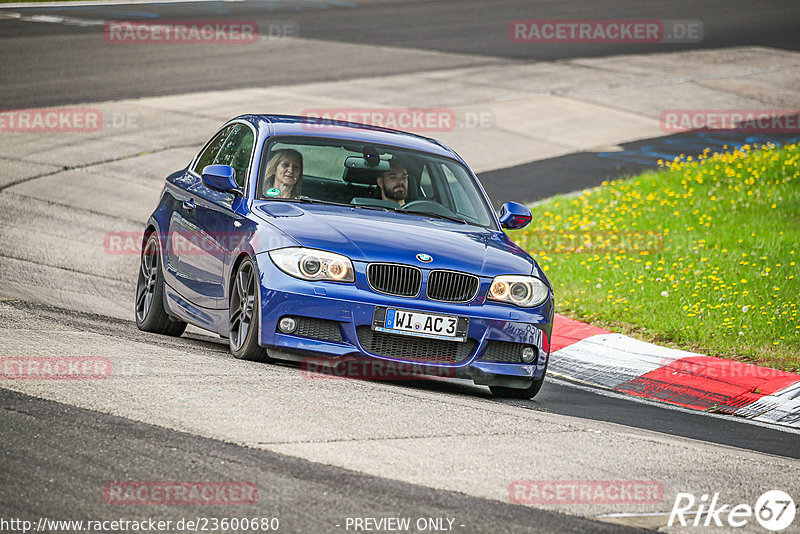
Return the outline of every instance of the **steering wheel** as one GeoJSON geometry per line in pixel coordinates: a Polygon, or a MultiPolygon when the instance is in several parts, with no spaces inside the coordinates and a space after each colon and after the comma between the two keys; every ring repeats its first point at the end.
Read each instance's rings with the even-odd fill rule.
{"type": "Polygon", "coordinates": [[[400,209],[402,211],[414,211],[429,212],[452,216],[452,212],[440,204],[436,202],[428,200],[414,200],[403,205],[400,209]]]}

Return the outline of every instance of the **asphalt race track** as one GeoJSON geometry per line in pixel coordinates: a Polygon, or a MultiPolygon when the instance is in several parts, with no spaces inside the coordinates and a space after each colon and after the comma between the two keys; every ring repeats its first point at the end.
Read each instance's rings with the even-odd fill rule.
{"type": "MultiPolygon", "coordinates": [[[[181,167],[220,118],[217,110],[185,112],[188,125],[159,130],[152,144],[125,137],[116,156],[97,162],[86,153],[97,146],[71,140],[53,148],[64,162],[33,159],[49,149],[34,137],[14,140],[0,156],[0,356],[107,355],[121,371],[105,384],[0,383],[0,519],[164,519],[251,516],[280,518],[281,532],[347,532],[347,517],[451,518],[455,532],[619,532],[664,526],[677,492],[722,493],[731,503],[745,502],[772,488],[798,493],[800,474],[800,433],[789,429],[668,407],[552,378],[532,401],[496,401],[486,389],[465,381],[423,380],[402,382],[309,380],[298,367],[234,361],[222,340],[195,329],[174,340],[137,331],[131,312],[137,258],[107,258],[96,245],[105,232],[140,226],[165,173],[181,167]],[[109,482],[227,480],[257,483],[259,500],[252,506],[112,506],[103,499],[103,486],[109,482]],[[512,503],[507,489],[514,480],[657,480],[664,484],[664,500],[642,506],[583,504],[531,506],[512,503]],[[138,173],[136,183],[116,190],[98,180],[101,169],[113,176],[127,162],[138,173]],[[52,187],[60,188],[58,199],[45,193],[52,187]],[[145,207],[131,192],[143,191],[145,207]]],[[[451,69],[506,68],[574,59],[752,47],[800,51],[800,3],[790,1],[738,2],[616,2],[442,1],[421,2],[371,1],[241,1],[0,8],[0,106],[4,109],[76,105],[150,97],[189,99],[208,91],[281,87],[424,73],[444,76],[451,69]],[[704,40],[680,44],[572,44],[520,47],[508,41],[508,21],[535,18],[617,18],[703,20],[704,40]],[[261,28],[290,23],[301,39],[267,40],[254,46],[114,45],[102,39],[104,21],[256,20],[261,28]]],[[[643,138],[603,150],[585,151],[481,170],[480,177],[494,201],[531,201],[596,185],[602,180],[654,167],[656,156],[672,150],[693,154],[719,141],[692,134],[643,138]],[[533,191],[528,177],[539,179],[533,191]]],[[[763,139],[779,143],[798,140],[788,133],[763,139]]],[[[733,136],[730,146],[753,139],[733,136]]],[[[274,111],[267,100],[258,112],[274,111]]]]}
{"type": "MultiPolygon", "coordinates": [[[[463,531],[488,533],[502,523],[504,532],[549,532],[571,529],[577,531],[610,532],[619,531],[619,527],[586,519],[468,496],[360,474],[267,451],[251,449],[76,408],[0,389],[3,409],[4,449],[25,453],[4,456],[3,516],[32,517],[106,517],[108,512],[101,498],[86,489],[102,486],[122,470],[133,480],[186,480],[213,478],[254,481],[260,487],[257,515],[280,518],[280,530],[291,532],[333,531],[349,517],[365,515],[404,517],[457,517],[463,531]],[[28,480],[37,491],[25,491],[20,495],[11,493],[14,480],[28,480]],[[54,444],[73,444],[80,443],[82,451],[65,452],[54,444]],[[52,441],[31,452],[30,442],[40,442],[44,434],[52,441]],[[76,478],[83,481],[81,489],[74,487],[76,478]],[[60,452],[67,458],[55,459],[60,452]]],[[[132,519],[156,516],[160,519],[178,521],[183,517],[210,516],[207,507],[161,507],[141,513],[126,513],[126,517],[132,519]]],[[[214,508],[213,515],[237,517],[236,506],[214,508]]]]}
{"type": "Polygon", "coordinates": [[[427,2],[375,1],[368,2],[292,0],[255,2],[211,2],[99,6],[8,9],[23,16],[63,17],[80,21],[254,20],[262,27],[288,22],[296,25],[300,38],[325,41],[326,46],[280,46],[266,51],[258,47],[222,46],[210,52],[203,47],[110,45],[96,37],[101,27],[42,22],[32,23],[12,18],[3,21],[0,45],[4,60],[0,101],[4,108],[57,105],[151,95],[341,79],[460,66],[539,61],[638,53],[745,46],[771,46],[794,50],[800,49],[800,5],[792,1],[737,2],[735,10],[727,0],[661,2],[657,0],[590,1],[570,2],[569,8],[558,1],[538,2],[511,0],[488,3],[479,0],[427,2]],[[509,42],[507,28],[512,19],[542,19],[649,18],[703,21],[704,41],[692,44],[548,44],[530,48],[509,42]],[[446,52],[447,56],[398,55],[396,50],[446,52]],[[353,44],[370,45],[354,49],[353,44]]]}

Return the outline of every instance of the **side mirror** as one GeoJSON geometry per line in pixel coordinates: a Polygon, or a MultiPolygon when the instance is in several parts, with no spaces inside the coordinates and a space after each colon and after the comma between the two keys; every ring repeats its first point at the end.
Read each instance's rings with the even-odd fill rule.
{"type": "Polygon", "coordinates": [[[514,202],[507,202],[500,207],[499,219],[502,227],[511,230],[521,229],[528,225],[532,219],[532,214],[529,208],[521,204],[514,202]]]}
{"type": "Polygon", "coordinates": [[[235,180],[235,171],[230,165],[207,165],[202,172],[202,180],[204,184],[212,189],[219,191],[240,194],[241,190],[235,180]]]}

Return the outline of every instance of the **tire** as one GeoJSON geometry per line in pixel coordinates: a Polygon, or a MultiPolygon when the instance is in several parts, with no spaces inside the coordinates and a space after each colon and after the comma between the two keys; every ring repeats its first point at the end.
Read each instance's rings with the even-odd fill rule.
{"type": "Polygon", "coordinates": [[[164,307],[164,282],[161,264],[160,243],[157,235],[153,232],[147,240],[141,254],[139,273],[137,283],[135,306],[136,323],[138,328],[143,331],[177,337],[183,333],[187,325],[185,322],[172,318],[166,311],[164,307]]]}
{"type": "Polygon", "coordinates": [[[229,345],[232,355],[238,359],[260,362],[270,361],[265,349],[258,345],[260,314],[259,298],[254,265],[250,259],[246,258],[241,262],[234,276],[229,305],[229,345]]]}
{"type": "MultiPolygon", "coordinates": [[[[530,385],[526,388],[514,388],[499,386],[489,386],[491,391],[494,396],[502,398],[523,399],[532,399],[538,394],[545,380],[547,370],[547,366],[546,364],[544,373],[540,379],[532,381],[530,385]]],[[[549,357],[547,363],[549,365],[549,357]]]]}
{"type": "Polygon", "coordinates": [[[494,396],[502,398],[525,399],[531,399],[538,394],[544,382],[544,377],[538,380],[533,380],[530,386],[526,388],[514,388],[499,386],[488,386],[494,396]]]}

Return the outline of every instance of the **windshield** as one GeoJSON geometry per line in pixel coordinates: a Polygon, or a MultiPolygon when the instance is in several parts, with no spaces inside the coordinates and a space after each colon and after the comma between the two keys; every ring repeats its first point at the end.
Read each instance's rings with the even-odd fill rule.
{"type": "Polygon", "coordinates": [[[257,196],[261,200],[292,200],[333,203],[372,209],[395,210],[487,227],[495,227],[491,212],[469,171],[462,165],[450,159],[390,147],[340,140],[280,139],[272,141],[261,166],[257,196]]]}

